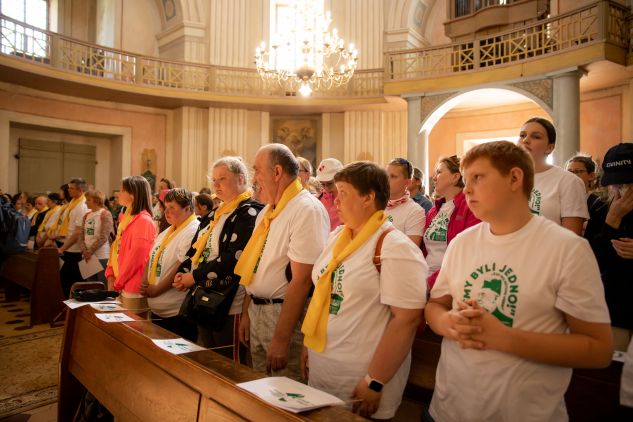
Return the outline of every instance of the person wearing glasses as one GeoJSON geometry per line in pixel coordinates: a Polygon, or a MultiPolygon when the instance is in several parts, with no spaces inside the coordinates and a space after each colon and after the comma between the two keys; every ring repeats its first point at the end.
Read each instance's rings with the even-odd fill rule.
{"type": "Polygon", "coordinates": [[[435,204],[426,217],[422,249],[429,267],[429,275],[427,282],[429,290],[433,286],[441,268],[444,256],[449,244],[456,236],[467,228],[477,224],[481,221],[473,214],[469,207],[463,190],[464,184],[460,170],[460,162],[459,157],[455,156],[441,158],[436,165],[433,180],[435,188],[435,196],[439,197],[435,204]]]}
{"type": "Polygon", "coordinates": [[[408,188],[413,176],[413,166],[409,161],[403,158],[395,158],[390,161],[386,169],[389,178],[390,196],[385,212],[387,213],[389,219],[397,229],[406,234],[419,248],[421,245],[425,219],[425,210],[412,199],[408,188]]]}
{"type": "MultiPolygon", "coordinates": [[[[591,157],[582,155],[576,155],[568,160],[566,167],[568,171],[574,174],[582,180],[585,185],[587,200],[587,204],[589,215],[589,220],[595,220],[604,221],[608,208],[599,194],[597,184],[596,164],[591,157]]],[[[583,228],[583,236],[588,239],[594,234],[586,231],[588,225],[586,221],[583,228]]]]}
{"type": "Polygon", "coordinates": [[[321,183],[321,192],[318,197],[319,201],[323,204],[328,214],[330,223],[330,232],[343,223],[340,219],[336,209],[335,202],[338,193],[335,185],[334,178],[335,174],[343,168],[342,162],[334,158],[328,158],[321,161],[316,173],[317,173],[316,179],[321,183]]]}
{"type": "Polygon", "coordinates": [[[555,148],[556,130],[551,122],[541,117],[535,117],[526,121],[520,130],[518,145],[529,153],[532,157],[535,165],[534,188],[530,200],[530,208],[534,214],[541,215],[581,236],[584,223],[589,217],[586,200],[584,183],[577,177],[559,167],[548,164],[546,160],[555,148]]]}

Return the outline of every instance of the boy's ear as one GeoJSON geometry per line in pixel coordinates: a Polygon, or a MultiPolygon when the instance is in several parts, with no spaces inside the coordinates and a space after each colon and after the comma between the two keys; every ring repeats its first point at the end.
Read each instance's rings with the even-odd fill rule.
{"type": "Polygon", "coordinates": [[[510,181],[511,189],[513,192],[519,190],[517,191],[522,191],[523,187],[523,183],[524,175],[523,170],[517,167],[515,167],[510,170],[510,181]]]}

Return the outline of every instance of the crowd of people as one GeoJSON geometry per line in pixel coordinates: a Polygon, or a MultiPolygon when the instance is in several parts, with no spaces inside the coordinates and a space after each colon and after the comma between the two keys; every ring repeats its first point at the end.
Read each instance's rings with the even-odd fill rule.
{"type": "MultiPolygon", "coordinates": [[[[632,354],[633,307],[626,303],[633,293],[633,144],[623,143],[610,148],[599,168],[589,156],[570,157],[565,169],[547,163],[556,143],[556,130],[550,121],[533,117],[520,128],[518,143],[503,141],[477,145],[461,157],[441,157],[434,167],[432,195],[425,195],[423,173],[404,158],[393,158],[385,168],[367,161],[344,164],[334,158],[323,159],[314,173],[310,161],[296,156],[283,144],[267,144],[257,152],[251,173],[240,157],[223,157],[211,165],[210,186],[193,193],[163,178],[155,195],[143,176],[124,177],[119,190],[109,199],[76,177],[58,192],[34,197],[24,193],[9,199],[30,220],[34,248],[55,246],[64,262],[59,273],[67,295],[73,282],[83,280],[78,263],[97,258],[104,269],[91,277],[120,292],[124,308],[144,314],[168,330],[271,375],[285,375],[342,398],[359,414],[376,419],[392,419],[400,404],[411,366],[411,345],[422,320],[443,339],[433,398],[424,421],[506,420],[566,420],[563,396],[570,382],[571,368],[604,367],[610,363],[614,347],[632,354]]],[[[622,404],[633,407],[633,369],[625,364],[622,380],[622,404]]]]}

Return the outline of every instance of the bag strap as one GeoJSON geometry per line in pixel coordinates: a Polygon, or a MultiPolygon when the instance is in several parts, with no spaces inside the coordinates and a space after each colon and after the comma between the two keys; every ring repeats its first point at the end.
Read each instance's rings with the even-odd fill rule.
{"type": "Polygon", "coordinates": [[[383,231],[378,239],[376,246],[375,251],[373,258],[373,262],[379,274],[381,273],[381,251],[383,242],[386,235],[395,229],[394,227],[390,227],[383,231]]]}

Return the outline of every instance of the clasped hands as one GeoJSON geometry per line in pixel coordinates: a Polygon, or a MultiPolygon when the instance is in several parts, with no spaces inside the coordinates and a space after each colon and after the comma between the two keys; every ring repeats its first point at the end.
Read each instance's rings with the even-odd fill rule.
{"type": "Polygon", "coordinates": [[[466,301],[458,301],[458,307],[448,312],[448,337],[453,340],[459,343],[460,347],[464,349],[475,349],[479,350],[492,349],[500,350],[504,342],[508,340],[508,336],[510,328],[504,325],[496,318],[478,304],[476,300],[471,299],[466,301]]]}

